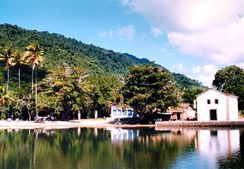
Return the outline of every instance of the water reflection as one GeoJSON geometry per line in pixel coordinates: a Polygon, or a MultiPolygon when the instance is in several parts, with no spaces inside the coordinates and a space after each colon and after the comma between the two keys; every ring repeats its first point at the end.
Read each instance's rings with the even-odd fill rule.
{"type": "Polygon", "coordinates": [[[139,130],[127,129],[116,128],[112,127],[107,127],[109,128],[105,128],[109,131],[110,131],[111,135],[111,142],[114,143],[120,143],[124,141],[135,141],[133,140],[138,139],[139,135],[139,130]]]}
{"type": "Polygon", "coordinates": [[[172,130],[155,131],[153,128],[137,129],[102,128],[100,129],[76,128],[78,129],[58,130],[0,130],[0,168],[3,169],[92,169],[132,169],[185,168],[243,168],[244,156],[244,134],[242,130],[172,130]]]}

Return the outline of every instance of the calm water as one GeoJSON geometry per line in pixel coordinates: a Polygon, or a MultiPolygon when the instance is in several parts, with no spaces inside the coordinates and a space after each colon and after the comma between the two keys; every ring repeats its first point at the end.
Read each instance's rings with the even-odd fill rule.
{"type": "Polygon", "coordinates": [[[233,168],[240,169],[244,168],[244,130],[177,130],[157,131],[153,129],[117,129],[113,128],[99,129],[80,129],[56,130],[0,130],[0,169],[166,169],[170,168],[177,169],[213,169],[218,168],[225,169],[229,169],[233,168]]]}

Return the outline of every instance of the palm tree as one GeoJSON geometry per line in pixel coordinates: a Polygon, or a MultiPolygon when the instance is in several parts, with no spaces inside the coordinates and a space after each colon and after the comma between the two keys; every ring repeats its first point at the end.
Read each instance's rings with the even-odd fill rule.
{"type": "Polygon", "coordinates": [[[10,66],[17,66],[18,68],[18,75],[19,89],[20,87],[20,68],[23,63],[24,65],[24,57],[23,52],[22,52],[18,50],[17,49],[14,53],[13,57],[9,59],[9,62],[10,66]]]}
{"type": "Polygon", "coordinates": [[[30,44],[30,45],[26,47],[26,52],[24,56],[24,61],[25,59],[26,63],[30,63],[32,67],[32,92],[33,94],[34,84],[33,78],[34,76],[34,70],[35,72],[35,100],[36,112],[36,116],[38,116],[37,107],[37,66],[41,64],[42,61],[43,63],[43,52],[39,45],[35,44],[30,44]]]}
{"type": "Polygon", "coordinates": [[[4,88],[6,87],[0,86],[0,108],[1,108],[6,105],[9,106],[11,106],[14,101],[14,100],[11,96],[10,98],[8,91],[4,88]]]}
{"type": "Polygon", "coordinates": [[[30,63],[32,67],[32,92],[33,94],[34,84],[34,70],[36,74],[35,76],[35,80],[36,82],[37,74],[37,66],[43,62],[43,52],[40,47],[39,45],[35,44],[30,44],[30,45],[26,47],[26,51],[24,57],[24,61],[25,59],[26,63],[30,63]]]}
{"type": "Polygon", "coordinates": [[[0,107],[3,107],[1,106],[12,104],[10,103],[14,102],[14,99],[13,98],[8,95],[10,94],[6,91],[5,87],[1,86],[0,87],[0,107]]]}
{"type": "Polygon", "coordinates": [[[5,49],[1,50],[0,57],[0,61],[5,61],[6,63],[7,74],[7,78],[6,91],[10,90],[9,89],[9,68],[11,67],[10,62],[10,58],[12,58],[14,53],[13,52],[10,48],[3,48],[5,49]]]}

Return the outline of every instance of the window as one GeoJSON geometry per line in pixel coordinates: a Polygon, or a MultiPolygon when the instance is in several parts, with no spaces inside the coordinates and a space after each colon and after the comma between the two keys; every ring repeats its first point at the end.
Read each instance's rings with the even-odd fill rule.
{"type": "Polygon", "coordinates": [[[211,130],[210,133],[211,137],[217,137],[218,135],[218,131],[216,130],[211,130]]]}
{"type": "Polygon", "coordinates": [[[210,104],[211,103],[209,98],[207,101],[207,104],[210,104]]]}
{"type": "Polygon", "coordinates": [[[217,98],[216,100],[215,98],[215,104],[218,104],[219,103],[217,98]]]}

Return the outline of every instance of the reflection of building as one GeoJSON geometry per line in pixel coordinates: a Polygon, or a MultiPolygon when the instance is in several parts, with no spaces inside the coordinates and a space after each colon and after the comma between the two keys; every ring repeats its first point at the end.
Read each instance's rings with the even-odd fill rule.
{"type": "Polygon", "coordinates": [[[130,140],[132,141],[138,137],[139,135],[139,130],[128,129],[114,128],[108,128],[106,129],[111,131],[111,141],[114,142],[126,141],[130,141],[130,140]]]}
{"type": "Polygon", "coordinates": [[[130,118],[135,117],[135,113],[133,109],[134,108],[127,107],[129,108],[122,109],[121,107],[117,106],[112,106],[111,109],[111,117],[114,118],[130,118]]]}
{"type": "Polygon", "coordinates": [[[238,120],[238,106],[237,97],[235,96],[224,93],[211,89],[210,89],[205,92],[199,95],[196,100],[194,104],[194,108],[197,108],[197,117],[198,121],[207,121],[211,120],[226,121],[231,121],[238,120]]]}
{"type": "Polygon", "coordinates": [[[219,157],[227,156],[233,154],[238,151],[239,151],[240,147],[240,135],[239,130],[199,130],[197,133],[196,144],[196,148],[200,154],[207,158],[208,158],[209,163],[208,161],[210,167],[212,168],[216,168],[216,161],[217,161],[219,157]]]}
{"type": "Polygon", "coordinates": [[[194,130],[175,129],[164,129],[160,128],[162,129],[157,129],[158,133],[159,134],[151,135],[148,139],[148,141],[151,142],[164,142],[173,143],[177,143],[177,145],[182,146],[188,145],[194,142],[196,135],[196,131],[194,130]]]}
{"type": "Polygon", "coordinates": [[[196,113],[190,105],[189,103],[181,103],[176,107],[174,107],[169,110],[170,114],[171,112],[171,118],[169,119],[174,120],[192,120],[196,118],[196,113]]]}

